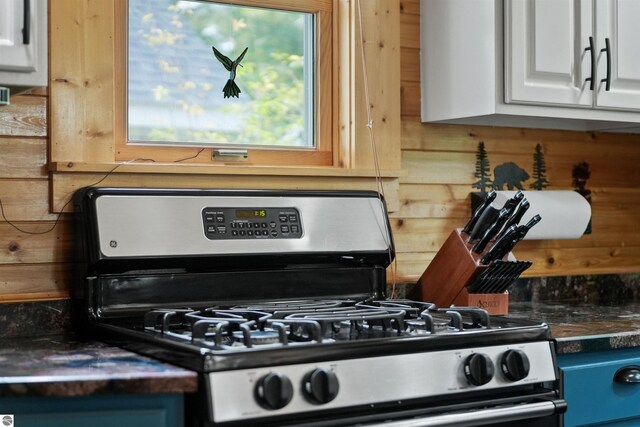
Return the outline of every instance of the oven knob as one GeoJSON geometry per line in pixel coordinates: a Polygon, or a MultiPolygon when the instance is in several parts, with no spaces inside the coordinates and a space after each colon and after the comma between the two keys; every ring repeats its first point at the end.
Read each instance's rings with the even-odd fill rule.
{"type": "Polygon", "coordinates": [[[530,364],[528,358],[524,352],[520,350],[508,350],[502,355],[500,363],[503,374],[511,381],[518,381],[526,378],[529,372],[530,364]]]}
{"type": "Polygon", "coordinates": [[[464,373],[469,382],[474,385],[479,386],[486,384],[493,378],[494,372],[494,366],[492,360],[486,354],[478,353],[474,353],[467,357],[464,363],[464,373]]]}
{"type": "Polygon", "coordinates": [[[303,390],[305,395],[312,403],[319,404],[324,404],[330,402],[337,396],[339,389],[339,384],[337,376],[331,370],[323,368],[317,368],[306,375],[303,381],[303,390]]]}
{"type": "Polygon", "coordinates": [[[273,410],[282,408],[290,402],[293,396],[293,387],[291,381],[284,375],[277,373],[269,373],[257,382],[255,390],[256,399],[261,405],[267,409],[273,409],[273,410]]]}

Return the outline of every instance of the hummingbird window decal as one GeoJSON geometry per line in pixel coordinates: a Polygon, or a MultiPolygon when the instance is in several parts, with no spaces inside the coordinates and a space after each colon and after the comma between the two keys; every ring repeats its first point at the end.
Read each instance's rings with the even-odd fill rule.
{"type": "Polygon", "coordinates": [[[231,59],[224,55],[213,46],[212,47],[213,51],[216,58],[222,63],[226,70],[230,72],[230,76],[223,89],[224,98],[235,97],[239,98],[241,91],[235,82],[236,72],[238,65],[242,66],[240,63],[244,57],[249,47],[246,47],[242,53],[238,57],[234,62],[231,59]]]}

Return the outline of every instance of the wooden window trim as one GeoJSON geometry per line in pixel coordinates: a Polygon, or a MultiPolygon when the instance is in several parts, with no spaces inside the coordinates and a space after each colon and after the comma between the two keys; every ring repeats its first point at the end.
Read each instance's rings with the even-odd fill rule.
{"type": "MultiPolygon", "coordinates": [[[[59,212],[77,188],[88,185],[144,186],[172,185],[178,187],[207,186],[247,188],[377,188],[371,177],[375,176],[370,134],[362,78],[361,56],[356,0],[322,0],[335,11],[331,37],[338,47],[333,49],[330,70],[333,81],[330,93],[332,117],[330,128],[322,131],[331,134],[332,148],[332,163],[328,166],[306,165],[300,166],[203,163],[199,164],[128,162],[117,159],[118,119],[115,88],[124,86],[124,75],[115,73],[117,61],[115,32],[119,23],[115,16],[115,5],[123,0],[50,0],[49,28],[50,59],[49,94],[49,168],[52,185],[52,211],[59,212]]],[[[383,185],[388,186],[387,201],[397,205],[397,190],[401,174],[400,151],[400,13],[399,0],[362,0],[362,21],[366,38],[364,46],[369,72],[369,88],[377,149],[383,185]]],[[[249,1],[271,5],[268,0],[228,0],[234,3],[249,1]]],[[[210,148],[200,155],[211,159],[210,148]]],[[[283,0],[297,5],[304,0],[283,0]]]]}

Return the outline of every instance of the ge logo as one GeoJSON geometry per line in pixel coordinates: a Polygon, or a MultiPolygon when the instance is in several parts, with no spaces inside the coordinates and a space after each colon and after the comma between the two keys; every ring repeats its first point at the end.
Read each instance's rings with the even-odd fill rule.
{"type": "Polygon", "coordinates": [[[113,240],[111,240],[110,243],[110,247],[115,248],[116,248],[118,244],[117,241],[113,240]]]}
{"type": "Polygon", "coordinates": [[[2,418],[2,425],[5,426],[12,426],[13,424],[13,416],[11,415],[3,415],[2,418]]]}

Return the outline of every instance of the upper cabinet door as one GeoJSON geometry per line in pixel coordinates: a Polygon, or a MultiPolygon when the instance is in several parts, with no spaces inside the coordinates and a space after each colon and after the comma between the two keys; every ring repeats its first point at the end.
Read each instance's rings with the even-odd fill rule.
{"type": "MultiPolygon", "coordinates": [[[[505,5],[505,103],[513,103],[578,106],[591,107],[593,103],[593,93],[585,80],[591,77],[591,56],[589,51],[584,50],[590,46],[589,37],[593,35],[593,0],[506,0],[505,5]]],[[[640,5],[639,0],[627,0],[631,3],[636,2],[640,5]]]]}
{"type": "Polygon", "coordinates": [[[635,109],[640,109],[640,0],[596,0],[596,42],[598,54],[598,80],[596,106],[604,108],[635,109]],[[609,78],[609,91],[606,83],[609,78]],[[607,53],[607,40],[609,47],[607,53]]]}
{"type": "Polygon", "coordinates": [[[5,0],[0,3],[0,69],[5,70],[14,71],[31,72],[35,70],[36,62],[36,57],[35,50],[36,44],[32,37],[33,36],[31,27],[34,22],[31,15],[30,5],[29,0],[5,0]]]}
{"type": "Polygon", "coordinates": [[[19,86],[47,86],[47,0],[0,0],[0,85],[19,86]]]}

